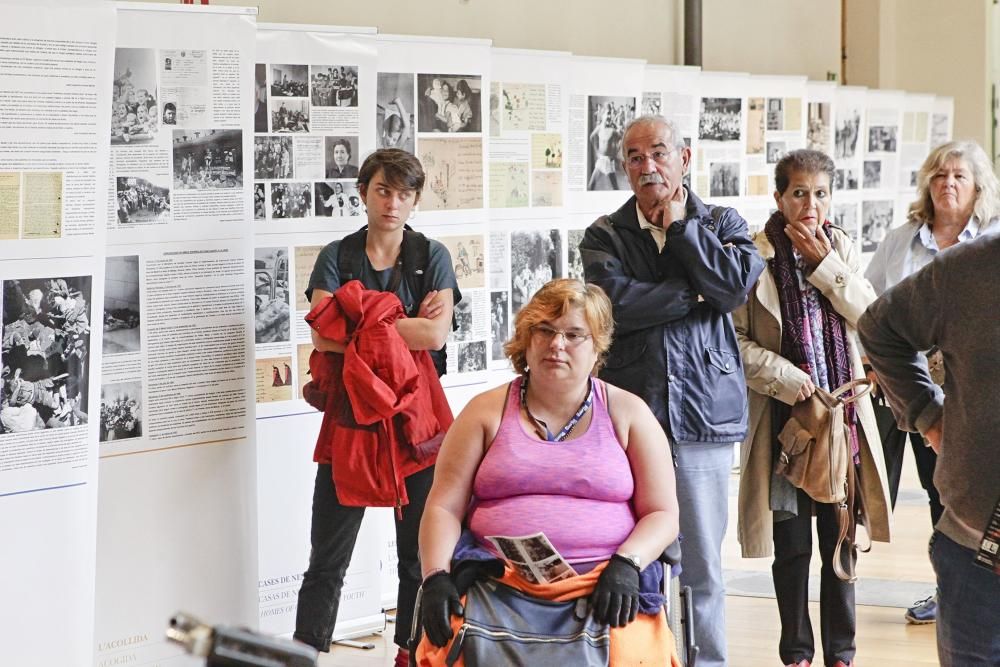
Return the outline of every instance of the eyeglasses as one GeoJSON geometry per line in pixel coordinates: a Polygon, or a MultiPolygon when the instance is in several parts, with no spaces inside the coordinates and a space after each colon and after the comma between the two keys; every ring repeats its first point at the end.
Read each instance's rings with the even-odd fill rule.
{"type": "Polygon", "coordinates": [[[558,335],[562,335],[567,347],[575,347],[581,344],[586,340],[592,338],[592,334],[587,334],[577,331],[564,331],[555,329],[546,325],[536,325],[531,328],[531,332],[535,341],[545,344],[549,344],[558,335]]]}
{"type": "Polygon", "coordinates": [[[651,154],[638,153],[630,155],[626,159],[628,166],[632,168],[639,168],[645,165],[648,159],[652,159],[654,163],[662,166],[668,162],[670,155],[677,151],[674,147],[667,151],[656,150],[651,154]]]}

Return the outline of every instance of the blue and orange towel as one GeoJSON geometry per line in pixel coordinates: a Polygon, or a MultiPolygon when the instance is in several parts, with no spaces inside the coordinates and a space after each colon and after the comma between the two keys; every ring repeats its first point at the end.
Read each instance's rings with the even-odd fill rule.
{"type": "MultiPolygon", "coordinates": [[[[622,628],[610,628],[610,667],[658,666],[682,667],[676,653],[676,643],[667,622],[665,613],[662,608],[657,615],[639,614],[635,621],[622,628]]],[[[594,591],[600,573],[607,564],[603,563],[587,573],[549,584],[531,584],[509,566],[499,581],[526,594],[549,601],[566,601],[588,596],[594,591]]],[[[443,667],[451,644],[441,648],[434,646],[424,637],[416,651],[416,659],[418,667],[443,667]]],[[[456,635],[463,622],[463,618],[453,617],[452,628],[456,635]]],[[[460,657],[454,667],[464,667],[464,660],[460,657]]]]}

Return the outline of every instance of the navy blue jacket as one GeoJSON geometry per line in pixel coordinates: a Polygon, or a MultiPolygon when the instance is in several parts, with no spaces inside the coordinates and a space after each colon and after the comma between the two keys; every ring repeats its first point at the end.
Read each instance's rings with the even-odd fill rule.
{"type": "Polygon", "coordinates": [[[670,225],[662,253],[650,234],[639,226],[634,195],[617,211],[594,222],[586,231],[580,246],[586,280],[601,287],[611,299],[615,324],[614,340],[600,378],[643,397],[669,436],[678,441],[731,442],[743,440],[747,429],[747,394],[740,353],[730,313],[745,302],[765,265],[749,236],[747,222],[732,208],[707,206],[689,190],[685,220],[670,225]]]}

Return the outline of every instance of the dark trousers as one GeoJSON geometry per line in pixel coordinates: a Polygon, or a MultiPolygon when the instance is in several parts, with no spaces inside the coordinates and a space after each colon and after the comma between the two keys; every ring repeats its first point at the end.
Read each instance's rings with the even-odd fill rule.
{"type": "MultiPolygon", "coordinates": [[[[815,653],[813,631],[809,616],[808,599],[809,566],[812,553],[812,501],[802,490],[798,490],[798,513],[796,517],[773,523],[773,535],[775,554],[772,571],[781,625],[779,654],[783,664],[797,663],[802,660],[812,661],[815,653]]],[[[825,665],[833,665],[838,659],[848,664],[855,656],[855,585],[840,580],[833,571],[832,561],[838,533],[838,524],[833,504],[816,503],[817,530],[821,560],[820,605],[821,638],[825,665]]],[[[854,556],[845,549],[841,554],[845,564],[854,556]]]]}
{"type": "Polygon", "coordinates": [[[932,526],[936,525],[942,514],[944,509],[941,503],[939,495],[933,480],[938,455],[932,448],[927,446],[920,434],[910,432],[910,440],[921,485],[928,495],[932,526]]]}
{"type": "Polygon", "coordinates": [[[882,396],[873,399],[873,407],[882,442],[892,506],[895,507],[900,480],[906,442],[909,438],[921,485],[928,495],[932,527],[940,519],[943,509],[938,492],[934,484],[933,479],[937,456],[933,449],[927,446],[919,433],[908,433],[897,429],[894,415],[882,396]]]}
{"type": "MultiPolygon", "coordinates": [[[[348,568],[365,511],[364,507],[347,507],[338,502],[330,464],[318,464],[312,510],[310,561],[299,592],[294,638],[324,652],[328,652],[337,617],[345,572],[348,568]]],[[[433,467],[408,476],[405,481],[409,502],[402,510],[402,519],[395,519],[399,582],[394,642],[401,647],[406,647],[410,631],[417,592],[421,583],[421,570],[418,553],[418,530],[425,503],[433,478],[433,467]]]]}

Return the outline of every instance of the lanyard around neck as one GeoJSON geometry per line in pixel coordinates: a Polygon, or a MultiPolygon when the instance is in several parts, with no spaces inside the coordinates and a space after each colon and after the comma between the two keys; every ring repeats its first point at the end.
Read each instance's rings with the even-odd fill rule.
{"type": "Polygon", "coordinates": [[[546,440],[552,442],[562,442],[569,436],[573,429],[593,405],[594,388],[592,378],[588,378],[589,388],[587,395],[576,412],[557,434],[552,434],[545,422],[539,419],[532,414],[527,402],[527,391],[529,376],[524,375],[520,388],[520,400],[528,416],[534,424],[541,426],[546,440]]]}

